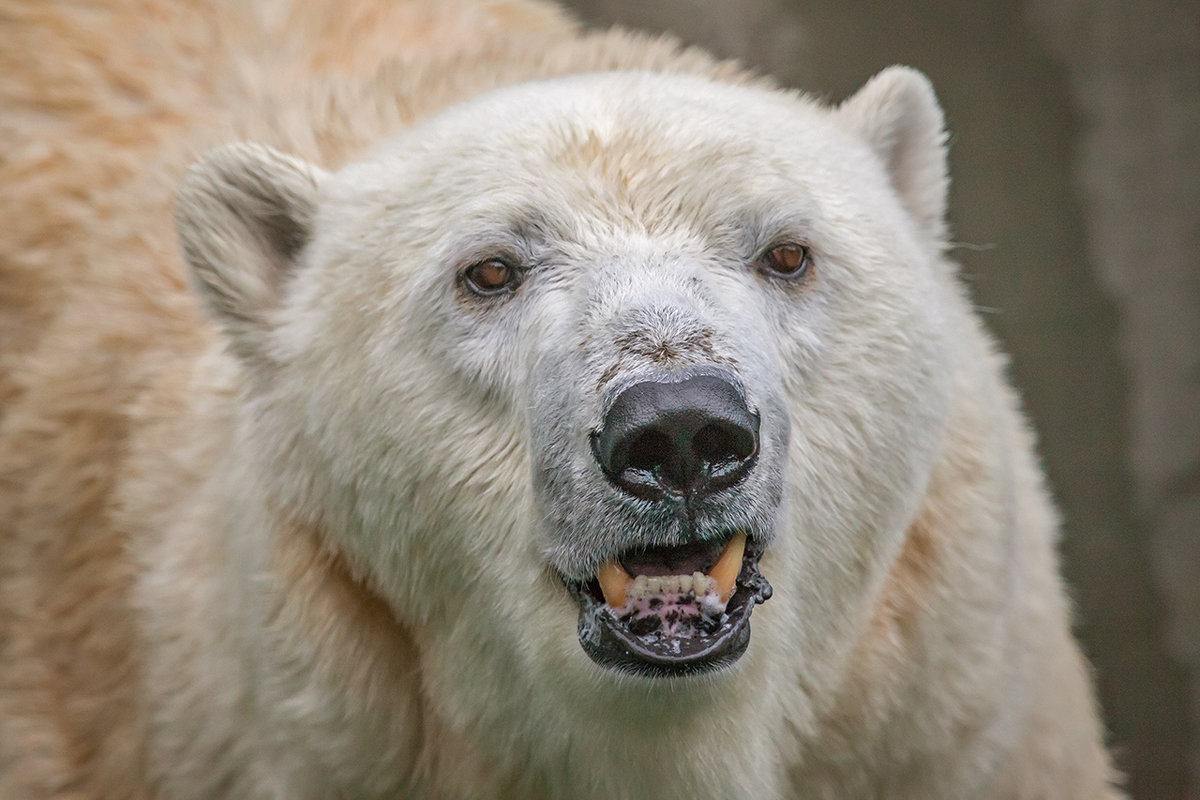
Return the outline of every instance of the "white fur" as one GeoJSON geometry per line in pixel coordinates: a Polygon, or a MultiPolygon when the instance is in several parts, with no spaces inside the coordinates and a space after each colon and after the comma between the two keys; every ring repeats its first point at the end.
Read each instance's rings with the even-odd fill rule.
{"type": "Polygon", "coordinates": [[[614,72],[525,84],[467,100],[382,145],[361,161],[328,176],[262,149],[228,150],[194,170],[181,197],[180,227],[198,278],[236,342],[237,367],[214,353],[207,369],[239,388],[221,415],[229,444],[205,454],[204,478],[174,512],[172,527],[146,551],[139,591],[151,646],[150,683],[176,689],[157,693],[152,758],[169,797],[446,797],[915,798],[1112,797],[1082,665],[1072,644],[1053,559],[1054,520],[998,358],[942,257],[946,184],[941,116],[926,81],[911,70],[889,70],[833,112],[795,95],[680,76],[614,72]],[[668,680],[630,677],[591,664],[576,642],[575,609],[548,561],[556,551],[531,482],[535,412],[558,397],[581,418],[596,419],[604,398],[588,389],[614,356],[603,347],[620,320],[645,307],[711,322],[723,351],[740,363],[751,399],[778,391],[791,422],[783,507],[763,567],[776,595],[754,613],[749,653],[720,673],[668,680]],[[271,560],[281,515],[324,531],[364,587],[382,599],[412,643],[410,683],[348,691],[338,677],[357,654],[324,650],[335,633],[307,628],[271,560]],[[311,179],[309,238],[279,279],[242,285],[247,275],[278,274],[278,255],[224,218],[245,222],[235,184],[219,176],[233,164],[286,188],[292,174],[311,179]],[[516,253],[541,265],[510,300],[477,309],[457,296],[456,271],[495,252],[516,253]],[[815,273],[803,289],[784,289],[753,270],[751,259],[777,233],[812,244],[815,273]],[[892,583],[917,516],[938,518],[929,576],[897,590],[892,583]],[[917,595],[889,626],[884,602],[896,591],[917,595]],[[203,247],[216,235],[243,238],[220,251],[203,247]],[[538,234],[522,239],[511,226],[533,220],[538,234]],[[545,384],[566,369],[573,382],[545,384]]]}
{"type": "Polygon", "coordinates": [[[6,141],[0,164],[0,608],[0,797],[81,800],[499,798],[909,798],[913,800],[1117,798],[1084,664],[1073,642],[1054,552],[1056,520],[1005,368],[944,257],[946,178],[941,115],[927,82],[911,70],[889,69],[833,110],[663,39],[617,31],[586,33],[539,0],[104,0],[85,4],[0,0],[0,97],[6,141]],[[775,594],[753,612],[748,650],[721,670],[675,678],[647,678],[593,664],[577,636],[578,609],[565,587],[631,546],[747,532],[775,594]],[[589,441],[628,386],[718,373],[759,420],[757,460],[738,482],[694,504],[686,521],[618,490],[602,473],[589,441]],[[480,299],[461,278],[470,265],[495,257],[526,270],[514,294],[480,299]],[[771,274],[763,255],[784,242],[810,246],[811,272],[794,280],[771,274]]]}

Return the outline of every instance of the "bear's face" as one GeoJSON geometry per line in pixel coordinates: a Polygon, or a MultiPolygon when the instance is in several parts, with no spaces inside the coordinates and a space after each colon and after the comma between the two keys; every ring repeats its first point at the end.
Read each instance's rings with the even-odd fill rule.
{"type": "Polygon", "coordinates": [[[938,296],[951,290],[940,256],[945,185],[939,114],[924,81],[908,71],[889,71],[834,113],[785,94],[682,77],[621,73],[575,77],[503,90],[448,110],[333,175],[259,147],[240,145],[218,151],[194,170],[180,196],[180,226],[185,252],[247,375],[240,419],[272,505],[322,530],[397,613],[442,648],[508,663],[525,674],[554,667],[591,671],[581,654],[618,673],[661,676],[712,671],[736,663],[750,642],[749,611],[776,593],[762,612],[775,654],[827,636],[876,586],[920,497],[938,446],[951,383],[938,296]]]}

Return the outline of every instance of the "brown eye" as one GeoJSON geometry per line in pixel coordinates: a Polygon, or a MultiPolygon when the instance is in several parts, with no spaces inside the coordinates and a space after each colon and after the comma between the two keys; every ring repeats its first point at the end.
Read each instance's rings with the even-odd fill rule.
{"type": "Polygon", "coordinates": [[[467,269],[463,275],[469,289],[473,292],[480,295],[493,295],[503,293],[515,289],[518,282],[518,270],[503,261],[496,259],[490,259],[476,264],[467,269]]]}
{"type": "Polygon", "coordinates": [[[802,277],[807,273],[810,262],[810,255],[807,247],[797,244],[785,244],[774,247],[763,256],[765,270],[780,276],[793,279],[802,277]]]}

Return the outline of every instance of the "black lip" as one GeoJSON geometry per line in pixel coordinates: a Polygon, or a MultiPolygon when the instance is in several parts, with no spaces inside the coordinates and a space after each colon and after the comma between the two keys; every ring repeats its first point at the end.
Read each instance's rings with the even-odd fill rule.
{"type": "Polygon", "coordinates": [[[772,594],[772,588],[757,567],[763,549],[749,542],[734,593],[718,626],[712,632],[683,637],[640,636],[634,633],[579,581],[568,581],[567,587],[579,605],[578,636],[583,650],[595,662],[604,667],[648,677],[672,677],[713,671],[730,665],[737,661],[748,647],[751,633],[749,619],[755,605],[765,602],[772,594]]]}

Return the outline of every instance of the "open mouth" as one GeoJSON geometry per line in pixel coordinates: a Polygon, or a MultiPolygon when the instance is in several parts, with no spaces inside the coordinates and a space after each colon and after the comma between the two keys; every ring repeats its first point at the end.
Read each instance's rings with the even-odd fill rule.
{"type": "Polygon", "coordinates": [[[648,676],[668,676],[698,673],[726,666],[737,660],[747,648],[750,635],[749,618],[754,606],[770,598],[772,589],[757,567],[763,548],[739,531],[723,539],[630,551],[604,563],[591,581],[567,581],[568,588],[580,607],[577,635],[584,650],[599,665],[648,676]]]}

